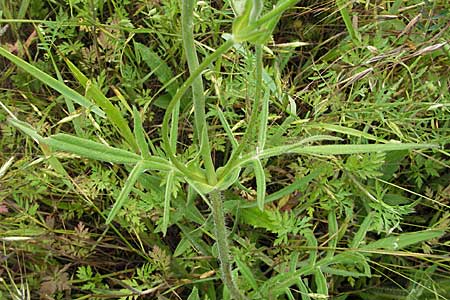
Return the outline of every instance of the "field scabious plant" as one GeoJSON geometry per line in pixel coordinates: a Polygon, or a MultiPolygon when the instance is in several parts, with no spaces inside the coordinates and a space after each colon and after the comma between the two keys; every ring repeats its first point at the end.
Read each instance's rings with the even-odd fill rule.
{"type": "MultiPolygon", "coordinates": [[[[0,47],[1,55],[62,95],[70,111],[76,105],[93,120],[106,119],[121,138],[121,142],[111,144],[78,134],[59,133],[46,136],[6,108],[9,114],[8,122],[38,143],[51,166],[65,181],[68,188],[73,188],[70,176],[54,153],[58,151],[89,159],[122,166],[121,175],[126,174],[122,187],[117,192],[113,206],[102,210],[96,207],[97,213],[104,217],[104,222],[117,232],[114,222],[128,209],[132,213],[135,194],[144,199],[162,197],[162,211],[149,237],[159,232],[166,237],[171,226],[176,225],[186,238],[177,245],[174,256],[188,252],[188,242],[200,253],[217,257],[220,267],[219,276],[224,285],[220,297],[231,299],[294,299],[292,285],[299,291],[301,299],[329,298],[330,276],[346,277],[353,286],[358,278],[372,277],[370,262],[371,256],[390,251],[397,251],[421,242],[438,238],[444,234],[443,229],[423,230],[386,237],[366,243],[366,237],[373,229],[383,232],[397,229],[403,216],[413,211],[414,204],[400,206],[393,203],[403,200],[391,195],[377,179],[383,176],[385,181],[391,179],[390,170],[384,165],[387,160],[396,161],[389,153],[407,155],[408,151],[435,148],[435,144],[389,141],[368,132],[343,126],[297,120],[295,102],[287,97],[287,119],[279,126],[269,127],[272,121],[271,108],[281,94],[271,85],[276,81],[265,66],[264,53],[282,14],[298,2],[291,0],[280,0],[268,8],[259,0],[231,1],[234,15],[230,32],[221,36],[223,43],[210,53],[199,55],[194,31],[198,0],[181,1],[181,34],[184,56],[190,73],[185,81],[169,76],[162,63],[155,67],[154,73],[165,81],[170,101],[159,105],[165,110],[158,137],[150,139],[144,127],[148,111],[131,106],[124,100],[123,105],[133,121],[131,126],[122,110],[107,97],[98,82],[90,79],[68,58],[64,59],[67,67],[84,90],[82,94],[5,49],[0,47]],[[245,53],[248,58],[248,94],[252,96],[241,120],[226,117],[232,112],[221,110],[228,104],[210,104],[204,84],[207,78],[215,84],[220,73],[221,61],[230,53],[245,53]],[[274,246],[295,240],[289,253],[272,253],[282,259],[279,264],[260,249],[253,249],[260,256],[254,259],[241,249],[256,247],[255,238],[242,236],[228,225],[227,213],[235,216],[235,222],[263,229],[276,236],[274,246]],[[312,182],[316,185],[309,199],[319,199],[319,207],[328,213],[321,229],[314,228],[311,222],[315,212],[307,197],[296,214],[288,213],[296,204],[289,205],[292,195],[300,190],[306,191],[312,182]],[[272,193],[269,189],[271,164],[286,156],[294,160],[288,165],[294,175],[291,182],[272,193]],[[353,196],[365,198],[361,224],[344,242],[345,229],[354,218],[355,203],[348,199],[353,196]],[[189,145],[183,146],[179,131],[187,109],[193,112],[193,131],[189,145]],[[300,136],[283,130],[284,125],[289,127],[295,121],[299,122],[308,135],[300,136]],[[219,131],[227,148],[222,158],[214,156],[219,131]],[[341,133],[356,139],[364,139],[365,143],[345,143],[334,133],[341,133]],[[211,220],[199,211],[198,197],[211,212],[211,220]],[[328,238],[319,244],[315,230],[322,231],[328,238]],[[215,241],[212,246],[205,244],[202,233],[215,241]],[[342,179],[331,164],[339,167],[346,180],[342,179]],[[245,177],[252,182],[250,188],[243,185],[245,177]],[[258,261],[271,267],[267,273],[258,261]],[[277,201],[279,209],[267,208],[277,201]],[[190,226],[181,221],[182,217],[190,220],[190,226]],[[354,186],[356,191],[348,191],[347,184],[354,186]],[[245,130],[236,132],[243,121],[245,130]],[[337,246],[345,242],[345,252],[337,246]],[[313,157],[318,159],[314,164],[307,160],[313,157]],[[322,134],[323,129],[334,134],[322,134]],[[183,100],[191,98],[191,103],[183,100]]],[[[130,297],[153,293],[165,285],[164,278],[170,278],[170,259],[165,251],[156,245],[147,257],[150,263],[141,267],[136,278],[121,283],[132,293],[130,297]],[[148,287],[147,277],[154,278],[159,285],[148,287]],[[159,275],[154,275],[159,260],[159,275]]],[[[108,288],[88,267],[79,268],[79,279],[91,282],[81,288],[93,292],[108,288]]],[[[348,8],[340,1],[336,1],[353,44],[359,46],[362,38],[349,21],[348,8]]],[[[134,219],[129,215],[129,223],[138,224],[135,228],[153,227],[148,222],[134,219]]],[[[148,55],[155,62],[158,56],[145,51],[145,47],[136,43],[140,56],[148,55]]],[[[359,73],[342,83],[351,85],[366,74],[359,73]]],[[[214,299],[218,294],[207,285],[206,299],[214,299]]],[[[201,299],[196,285],[190,293],[189,299],[201,299]]],[[[150,200],[147,204],[148,211],[157,206],[150,200]]],[[[83,240],[90,240],[83,227],[83,240]]],[[[178,272],[183,277],[187,269],[178,272]]]]}

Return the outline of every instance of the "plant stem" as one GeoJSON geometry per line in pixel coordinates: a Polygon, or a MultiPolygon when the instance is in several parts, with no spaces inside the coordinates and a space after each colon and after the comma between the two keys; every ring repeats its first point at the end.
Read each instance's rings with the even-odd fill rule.
{"type": "Polygon", "coordinates": [[[228,241],[228,236],[226,231],[225,218],[223,207],[221,191],[215,190],[209,194],[210,196],[214,223],[215,235],[217,243],[221,272],[222,281],[228,289],[233,299],[239,300],[246,299],[240,292],[237,287],[232,277],[232,270],[230,260],[230,253],[228,241]]]}
{"type": "Polygon", "coordinates": [[[196,70],[192,72],[188,79],[182,84],[175,95],[172,99],[168,106],[163,120],[162,129],[162,137],[164,149],[169,158],[175,166],[179,169],[181,173],[194,179],[200,181],[204,178],[197,176],[192,173],[192,170],[188,169],[185,165],[176,158],[175,153],[170,144],[169,131],[169,122],[171,114],[174,109],[176,105],[181,99],[181,98],[194,81],[196,77],[200,75],[202,71],[206,69],[212,62],[225,53],[233,46],[234,42],[231,38],[221,46],[214,52],[205,58],[196,70]]]}
{"type": "MultiPolygon", "coordinates": [[[[208,126],[206,121],[204,88],[201,74],[195,77],[192,84],[192,88],[194,112],[194,126],[197,140],[200,147],[200,151],[205,165],[207,181],[210,185],[214,185],[217,181],[211,154],[211,150],[209,142],[208,131],[208,126]]],[[[199,68],[199,64],[193,34],[193,11],[197,1],[193,0],[184,0],[183,2],[181,14],[182,14],[182,32],[184,52],[188,63],[189,71],[191,74],[199,68]]]]}
{"type": "Polygon", "coordinates": [[[255,98],[252,106],[252,110],[250,120],[241,142],[235,151],[232,153],[230,158],[224,167],[222,174],[223,174],[223,178],[227,176],[228,172],[230,172],[235,163],[240,157],[244,147],[248,146],[250,141],[250,137],[254,136],[253,132],[257,123],[259,114],[261,100],[263,63],[262,62],[263,57],[262,52],[262,45],[256,45],[255,48],[256,65],[255,68],[255,98]]]}
{"type": "MultiPolygon", "coordinates": [[[[193,12],[196,0],[184,0],[182,7],[182,31],[184,49],[192,79],[192,88],[195,119],[194,121],[196,137],[199,144],[202,157],[204,161],[206,172],[206,177],[208,184],[212,185],[216,184],[217,179],[212,160],[209,142],[205,110],[205,102],[204,89],[201,74],[199,73],[200,67],[194,42],[193,31],[193,12]]],[[[230,292],[232,298],[239,300],[244,299],[232,279],[232,272],[229,254],[228,236],[226,232],[225,219],[221,194],[220,191],[215,190],[210,193],[215,232],[218,248],[221,273],[223,282],[230,292]]]]}

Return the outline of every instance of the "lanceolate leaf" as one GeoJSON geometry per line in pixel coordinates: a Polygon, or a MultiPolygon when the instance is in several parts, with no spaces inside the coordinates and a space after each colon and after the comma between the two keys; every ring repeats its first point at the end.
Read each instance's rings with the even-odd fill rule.
{"type": "Polygon", "coordinates": [[[240,260],[238,256],[237,256],[234,258],[237,266],[240,272],[243,276],[249,285],[256,291],[258,291],[258,287],[257,282],[255,278],[251,269],[241,260],[240,260]]]}
{"type": "Polygon", "coordinates": [[[284,153],[312,154],[325,155],[335,155],[352,154],[370,152],[379,152],[399,150],[407,150],[425,148],[435,148],[437,145],[429,144],[398,143],[388,143],[386,144],[367,144],[345,145],[324,145],[316,146],[294,145],[290,146],[288,145],[269,149],[264,155],[272,156],[272,154],[278,155],[284,153]]]}
{"type": "Polygon", "coordinates": [[[135,48],[140,54],[143,60],[151,70],[157,77],[162,84],[167,85],[166,89],[171,96],[175,95],[179,86],[178,80],[174,79],[174,75],[172,71],[165,61],[159,57],[156,53],[146,46],[140,43],[136,42],[134,44],[135,48]]]}
{"type": "Polygon", "coordinates": [[[373,213],[369,213],[364,219],[353,240],[348,247],[353,248],[358,248],[363,241],[372,223],[374,215],[373,213]]]}
{"type": "Polygon", "coordinates": [[[124,185],[114,205],[107,218],[106,223],[107,224],[111,223],[111,222],[125,203],[131,190],[139,177],[145,169],[145,167],[143,163],[142,162],[138,162],[134,167],[131,172],[124,185]]]}
{"type": "Polygon", "coordinates": [[[141,161],[145,169],[168,171],[175,170],[170,162],[161,157],[149,156],[143,159],[137,154],[121,149],[112,147],[86,139],[66,134],[57,134],[45,138],[39,135],[33,127],[27,123],[19,120],[9,119],[8,123],[19,129],[40,143],[42,143],[50,146],[55,150],[71,153],[87,158],[113,163],[128,164],[135,164],[140,161],[141,161]]]}
{"type": "Polygon", "coordinates": [[[132,132],[128,125],[128,123],[122,115],[121,111],[117,107],[113,105],[110,101],[102,92],[99,87],[92,83],[73,63],[66,59],[66,63],[74,76],[86,90],[86,96],[93,100],[94,102],[104,110],[107,116],[109,121],[116,127],[118,131],[126,141],[133,149],[134,151],[138,151],[139,149],[135,140],[132,132]]]}
{"type": "Polygon", "coordinates": [[[242,157],[239,161],[232,164],[232,166],[228,166],[227,173],[221,176],[228,176],[229,172],[233,172],[235,168],[243,166],[252,162],[257,158],[261,159],[288,154],[294,154],[309,155],[313,154],[318,155],[341,155],[362,153],[375,152],[383,152],[399,150],[425,149],[428,148],[437,148],[438,146],[434,144],[395,143],[379,144],[359,144],[351,145],[347,144],[343,145],[329,145],[309,146],[305,145],[303,141],[298,143],[269,148],[263,150],[259,150],[257,154],[253,151],[242,157]]]}
{"type": "Polygon", "coordinates": [[[135,107],[133,107],[134,125],[134,132],[137,144],[138,144],[141,155],[144,159],[148,159],[150,156],[149,148],[147,143],[146,140],[144,130],[142,125],[142,121],[140,117],[139,113],[135,107]]]}
{"type": "Polygon", "coordinates": [[[30,64],[18,57],[12,54],[6,50],[0,47],[0,54],[25,71],[37,79],[41,81],[45,84],[49,86],[60,93],[65,97],[82,106],[100,116],[104,118],[105,114],[101,109],[88,99],[69,87],[62,82],[54,78],[30,64]]]}
{"type": "Polygon", "coordinates": [[[43,139],[42,138],[33,127],[29,124],[25,122],[15,119],[8,119],[8,123],[22,131],[24,133],[32,138],[37,141],[41,141],[43,139]]]}
{"type": "Polygon", "coordinates": [[[368,250],[386,249],[387,250],[399,250],[411,245],[439,237],[444,234],[444,230],[423,230],[425,231],[420,231],[400,234],[400,235],[384,238],[371,243],[365,246],[361,247],[361,249],[368,250]]]}
{"type": "Polygon", "coordinates": [[[259,209],[262,210],[264,209],[265,196],[266,190],[266,185],[264,169],[262,165],[260,160],[254,160],[253,167],[254,165],[254,171],[256,180],[257,190],[257,201],[259,209]]]}
{"type": "Polygon", "coordinates": [[[328,290],[327,281],[324,275],[320,269],[318,269],[320,268],[316,269],[314,273],[314,277],[317,288],[317,293],[325,298],[325,299],[328,298],[328,290]]]}
{"type": "Polygon", "coordinates": [[[85,139],[65,134],[57,134],[43,139],[43,142],[51,146],[55,149],[79,155],[83,157],[102,161],[127,164],[134,164],[141,160],[140,156],[134,153],[124,150],[107,146],[103,144],[85,139]]]}
{"type": "Polygon", "coordinates": [[[173,172],[169,172],[167,177],[166,184],[165,192],[164,205],[163,217],[162,230],[164,237],[166,234],[169,223],[170,213],[170,204],[173,193],[174,185],[174,174],[173,172]]]}

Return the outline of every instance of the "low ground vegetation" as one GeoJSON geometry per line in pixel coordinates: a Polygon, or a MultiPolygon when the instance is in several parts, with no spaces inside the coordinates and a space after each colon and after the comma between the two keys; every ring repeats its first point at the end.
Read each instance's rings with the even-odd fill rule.
{"type": "Polygon", "coordinates": [[[450,207],[449,137],[450,5],[444,1],[288,1],[69,0],[65,1],[0,0],[0,244],[0,299],[362,299],[450,299],[449,237],[450,207]]]}

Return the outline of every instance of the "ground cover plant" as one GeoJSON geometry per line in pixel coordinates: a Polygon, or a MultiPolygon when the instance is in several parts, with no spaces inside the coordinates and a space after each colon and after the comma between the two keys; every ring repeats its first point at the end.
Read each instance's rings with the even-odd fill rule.
{"type": "Polygon", "coordinates": [[[0,171],[1,298],[14,299],[449,299],[449,222],[448,127],[450,40],[449,5],[443,1],[360,1],[353,3],[345,1],[153,1],[101,0],[73,1],[0,1],[1,166],[0,171]]]}

